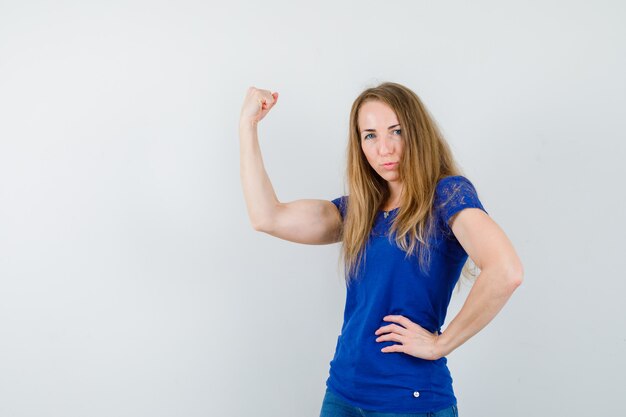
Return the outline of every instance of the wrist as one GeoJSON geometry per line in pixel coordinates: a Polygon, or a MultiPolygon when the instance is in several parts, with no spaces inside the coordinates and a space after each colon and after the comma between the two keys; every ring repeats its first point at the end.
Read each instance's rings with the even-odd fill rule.
{"type": "Polygon", "coordinates": [[[447,338],[444,331],[444,333],[439,334],[435,342],[434,352],[437,360],[448,355],[451,351],[447,338]]]}
{"type": "Polygon", "coordinates": [[[256,129],[258,124],[258,121],[251,119],[247,119],[244,118],[240,119],[239,124],[240,129],[256,129]]]}

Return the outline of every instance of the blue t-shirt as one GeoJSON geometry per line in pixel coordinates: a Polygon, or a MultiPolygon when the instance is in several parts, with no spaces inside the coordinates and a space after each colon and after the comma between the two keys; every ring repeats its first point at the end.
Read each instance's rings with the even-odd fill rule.
{"type": "MultiPolygon", "coordinates": [[[[436,188],[434,213],[438,231],[431,239],[430,269],[427,275],[420,269],[416,256],[405,257],[405,252],[389,239],[389,228],[399,209],[390,210],[386,218],[383,211],[378,212],[366,245],[366,259],[361,263],[359,276],[353,277],[347,289],[344,320],[326,384],[329,389],[352,405],[368,410],[395,413],[412,413],[435,412],[457,403],[452,386],[452,380],[445,357],[435,360],[425,360],[400,352],[381,352],[381,348],[398,343],[391,341],[376,342],[375,330],[391,323],[383,320],[386,315],[402,315],[431,332],[441,332],[452,292],[468,256],[452,232],[447,222],[454,214],[466,208],[478,208],[485,211],[471,182],[463,176],[450,176],[440,180],[436,188]]],[[[349,197],[343,196],[332,200],[344,218],[349,197]]]]}

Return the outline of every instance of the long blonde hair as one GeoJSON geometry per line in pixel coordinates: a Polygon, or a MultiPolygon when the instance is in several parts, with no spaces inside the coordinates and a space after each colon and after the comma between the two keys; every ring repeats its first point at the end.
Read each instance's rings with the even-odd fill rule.
{"type": "MultiPolygon", "coordinates": [[[[405,258],[417,254],[420,269],[427,274],[429,269],[430,255],[429,238],[435,233],[434,196],[437,182],[444,177],[463,174],[453,157],[449,146],[417,94],[403,85],[391,82],[385,82],[377,86],[366,89],[356,98],[351,108],[347,149],[346,177],[348,186],[349,202],[341,235],[342,245],[341,256],[348,286],[358,270],[357,266],[364,260],[365,246],[377,213],[388,198],[390,193],[387,181],[378,175],[368,162],[362,150],[358,120],[359,109],[367,101],[376,100],[386,104],[393,109],[401,126],[404,148],[399,167],[400,177],[403,187],[399,210],[390,228],[389,237],[395,233],[395,243],[407,253],[405,258]]],[[[463,269],[463,275],[473,276],[468,268],[469,258],[463,269]]]]}

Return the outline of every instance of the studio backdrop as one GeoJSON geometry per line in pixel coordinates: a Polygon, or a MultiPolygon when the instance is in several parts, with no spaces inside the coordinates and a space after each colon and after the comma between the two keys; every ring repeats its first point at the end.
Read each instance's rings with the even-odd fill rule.
{"type": "MultiPolygon", "coordinates": [[[[266,1],[0,1],[0,415],[8,417],[318,416],[330,363],[340,330],[346,291],[338,262],[340,244],[316,246],[291,243],[254,230],[250,224],[240,182],[238,125],[240,108],[249,86],[280,92],[279,102],[258,127],[264,163],[279,200],[332,199],[345,194],[345,154],[350,106],[361,90],[385,81],[398,82],[416,91],[439,125],[465,175],[472,181],[486,210],[508,235],[524,264],[524,282],[492,322],[447,357],[461,417],[618,415],[622,413],[626,366],[624,250],[626,103],[626,7],[621,1],[324,1],[320,2],[266,1]]],[[[443,330],[460,309],[471,286],[464,279],[460,291],[454,293],[443,330]]]]}

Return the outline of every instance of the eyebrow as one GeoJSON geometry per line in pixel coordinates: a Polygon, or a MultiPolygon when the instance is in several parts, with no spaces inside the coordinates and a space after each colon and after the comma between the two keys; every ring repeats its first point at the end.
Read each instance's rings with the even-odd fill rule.
{"type": "MultiPolygon", "coordinates": [[[[361,133],[368,132],[374,132],[377,130],[373,129],[365,129],[361,131],[361,133]]],[[[389,126],[388,129],[389,129],[396,127],[401,125],[399,124],[394,124],[396,125],[389,126]]]]}

